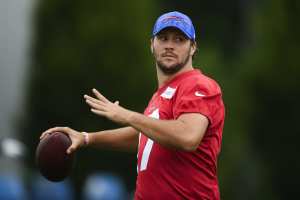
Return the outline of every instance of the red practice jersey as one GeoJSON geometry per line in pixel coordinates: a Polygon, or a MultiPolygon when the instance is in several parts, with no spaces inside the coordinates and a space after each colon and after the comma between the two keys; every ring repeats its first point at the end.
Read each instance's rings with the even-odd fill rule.
{"type": "Polygon", "coordinates": [[[167,148],[155,142],[141,133],[140,133],[137,165],[138,171],[136,186],[135,199],[152,200],[180,200],[184,199],[207,200],[219,200],[220,198],[217,175],[217,158],[220,151],[225,111],[222,99],[221,89],[215,81],[195,69],[178,75],[158,89],[149,103],[144,113],[147,116],[162,120],[174,120],[184,113],[199,113],[207,117],[209,121],[209,125],[202,140],[196,151],[192,152],[188,152],[177,150],[167,148]]]}

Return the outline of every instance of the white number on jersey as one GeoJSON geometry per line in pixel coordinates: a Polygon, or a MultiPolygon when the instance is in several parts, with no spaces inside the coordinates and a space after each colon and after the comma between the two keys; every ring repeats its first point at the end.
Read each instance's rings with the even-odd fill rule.
{"type": "MultiPolygon", "coordinates": [[[[148,138],[142,154],[141,160],[140,171],[146,170],[148,162],[152,148],[153,144],[153,140],[152,140],[149,138],[148,138]]],[[[159,109],[157,109],[153,111],[152,114],[151,114],[148,116],[156,119],[159,119],[159,109]]]]}

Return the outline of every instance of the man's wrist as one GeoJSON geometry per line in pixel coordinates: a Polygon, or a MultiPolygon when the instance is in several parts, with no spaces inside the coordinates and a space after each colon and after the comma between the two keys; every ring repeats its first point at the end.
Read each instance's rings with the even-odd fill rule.
{"type": "Polygon", "coordinates": [[[88,146],[90,142],[90,138],[88,133],[86,132],[80,132],[83,134],[84,140],[83,146],[84,144],[84,146],[88,146]]]}
{"type": "Polygon", "coordinates": [[[134,121],[135,115],[136,114],[134,111],[130,111],[127,116],[126,120],[126,124],[130,126],[130,124],[131,126],[134,121]]]}

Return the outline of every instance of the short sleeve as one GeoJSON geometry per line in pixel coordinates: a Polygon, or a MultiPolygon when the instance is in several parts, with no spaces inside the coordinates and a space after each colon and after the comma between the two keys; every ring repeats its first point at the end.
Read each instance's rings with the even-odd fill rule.
{"type": "Polygon", "coordinates": [[[210,124],[214,124],[216,119],[215,118],[215,114],[221,109],[223,104],[222,102],[221,91],[217,85],[212,85],[197,83],[193,84],[180,86],[178,89],[175,101],[175,105],[173,107],[173,115],[176,120],[181,114],[188,113],[199,113],[205,116],[210,120],[210,124]]]}

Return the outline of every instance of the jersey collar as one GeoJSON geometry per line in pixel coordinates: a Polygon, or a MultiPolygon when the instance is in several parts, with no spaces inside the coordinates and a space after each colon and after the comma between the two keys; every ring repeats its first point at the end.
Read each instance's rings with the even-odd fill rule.
{"type": "Polygon", "coordinates": [[[202,73],[199,69],[194,69],[181,73],[169,80],[165,83],[157,90],[157,94],[160,95],[169,85],[171,88],[172,83],[173,83],[180,80],[193,74],[197,74],[202,73]]]}

